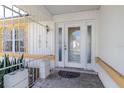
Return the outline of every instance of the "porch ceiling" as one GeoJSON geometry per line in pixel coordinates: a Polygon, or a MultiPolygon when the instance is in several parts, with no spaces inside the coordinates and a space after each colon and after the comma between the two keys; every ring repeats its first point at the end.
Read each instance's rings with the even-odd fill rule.
{"type": "Polygon", "coordinates": [[[44,6],[52,15],[56,15],[68,13],[78,12],[85,11],[94,10],[98,10],[100,7],[100,5],[44,5],[44,6]]]}

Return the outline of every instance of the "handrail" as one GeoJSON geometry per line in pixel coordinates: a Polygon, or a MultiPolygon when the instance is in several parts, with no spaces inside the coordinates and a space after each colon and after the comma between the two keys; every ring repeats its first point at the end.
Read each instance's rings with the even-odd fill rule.
{"type": "Polygon", "coordinates": [[[117,73],[118,73],[118,75],[124,78],[124,75],[123,75],[119,72],[116,70],[111,66],[106,63],[99,57],[97,58],[100,60],[106,65],[110,68],[117,73]]]}
{"type": "Polygon", "coordinates": [[[100,65],[109,75],[120,87],[124,87],[124,75],[123,75],[119,72],[116,70],[111,66],[105,62],[99,57],[96,58],[96,63],[100,65]]]}
{"type": "MultiPolygon", "coordinates": [[[[33,58],[33,59],[37,58],[35,59],[40,58],[44,58],[42,59],[46,58],[50,60],[55,60],[55,55],[48,55],[36,54],[32,54],[24,53],[24,58],[33,58]]],[[[19,53],[13,53],[9,52],[11,53],[6,53],[8,55],[11,57],[19,57],[21,56],[17,54],[19,53]]],[[[3,52],[0,52],[0,57],[4,56],[5,53],[1,53],[3,52]]]]}
{"type": "Polygon", "coordinates": [[[13,67],[18,66],[24,63],[19,63],[15,65],[14,65],[1,68],[0,67],[0,71],[8,69],[13,67]]]}
{"type": "Polygon", "coordinates": [[[40,59],[44,59],[41,57],[37,58],[35,58],[28,61],[22,63],[18,63],[15,65],[8,66],[6,67],[0,68],[0,71],[11,68],[17,66],[21,65],[25,63],[29,63],[33,61],[39,60],[40,59]]]}

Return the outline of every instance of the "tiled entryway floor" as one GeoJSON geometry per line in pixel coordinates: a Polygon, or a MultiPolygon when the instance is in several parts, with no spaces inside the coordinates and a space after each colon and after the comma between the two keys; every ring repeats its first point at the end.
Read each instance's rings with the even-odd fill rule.
{"type": "Polygon", "coordinates": [[[102,88],[104,87],[98,76],[94,74],[90,74],[82,73],[81,72],[80,77],[74,78],[64,78],[58,75],[58,71],[55,71],[51,72],[51,73],[47,79],[42,80],[38,80],[34,85],[32,88],[102,88]]]}

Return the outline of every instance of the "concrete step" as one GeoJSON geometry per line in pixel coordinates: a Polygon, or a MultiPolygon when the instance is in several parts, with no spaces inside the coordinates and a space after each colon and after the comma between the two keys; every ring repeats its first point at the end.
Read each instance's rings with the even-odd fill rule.
{"type": "Polygon", "coordinates": [[[81,68],[72,68],[68,67],[70,68],[66,67],[65,68],[59,67],[57,67],[52,70],[60,70],[64,71],[77,72],[89,74],[93,74],[97,75],[98,73],[92,70],[85,70],[81,68]]]}

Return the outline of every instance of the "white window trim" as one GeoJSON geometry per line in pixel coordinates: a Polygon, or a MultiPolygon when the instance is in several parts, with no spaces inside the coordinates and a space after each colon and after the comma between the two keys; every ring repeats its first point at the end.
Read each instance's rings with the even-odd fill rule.
{"type": "MultiPolygon", "coordinates": [[[[12,40],[9,41],[12,41],[12,51],[9,51],[3,50],[3,52],[9,52],[20,53],[24,53],[26,51],[21,52],[20,49],[17,51],[16,50],[15,41],[17,41],[15,40],[20,41],[24,39],[15,39],[15,31],[16,31],[13,27],[12,32],[12,40]]],[[[25,51],[25,40],[24,42],[24,47],[23,45],[25,51]]],[[[8,40],[3,41],[6,42],[8,40]]],[[[20,32],[19,31],[19,33],[20,33],[20,32]]],[[[24,38],[25,38],[25,37],[24,36],[24,38]]],[[[20,46],[20,45],[19,44],[19,46],[20,46]]]]}

